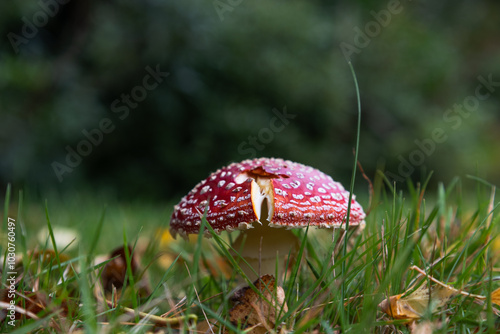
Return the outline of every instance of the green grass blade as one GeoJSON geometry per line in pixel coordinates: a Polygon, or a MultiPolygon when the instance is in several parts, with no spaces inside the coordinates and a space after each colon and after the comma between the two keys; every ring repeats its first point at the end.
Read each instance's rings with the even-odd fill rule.
{"type": "MultiPolygon", "coordinates": [[[[349,65],[354,82],[356,92],[358,109],[357,130],[356,134],[355,155],[352,171],[348,204],[347,209],[347,215],[345,224],[346,226],[346,232],[349,227],[349,223],[351,207],[352,198],[354,189],[355,179],[358,161],[359,145],[360,139],[361,117],[361,103],[360,96],[359,87],[356,76],[355,71],[350,60],[347,65],[349,65]]],[[[347,308],[345,313],[342,303],[345,298],[346,290],[345,281],[346,267],[345,263],[342,263],[341,270],[342,275],[341,276],[342,281],[341,286],[341,297],[339,306],[339,310],[341,310],[341,325],[343,330],[345,330],[349,316],[347,308]]],[[[344,241],[342,252],[342,255],[345,256],[347,252],[347,248],[348,240],[347,235],[344,241]]]]}

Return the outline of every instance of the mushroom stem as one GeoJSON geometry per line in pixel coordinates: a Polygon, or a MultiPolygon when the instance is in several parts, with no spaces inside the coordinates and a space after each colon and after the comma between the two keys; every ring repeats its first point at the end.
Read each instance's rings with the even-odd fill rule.
{"type": "Polygon", "coordinates": [[[252,281],[263,275],[276,275],[276,269],[279,277],[283,275],[286,269],[287,262],[294,259],[298,248],[299,242],[297,237],[289,230],[271,227],[255,223],[253,228],[242,232],[234,242],[233,247],[247,263],[240,261],[241,268],[251,281],[252,281]]]}

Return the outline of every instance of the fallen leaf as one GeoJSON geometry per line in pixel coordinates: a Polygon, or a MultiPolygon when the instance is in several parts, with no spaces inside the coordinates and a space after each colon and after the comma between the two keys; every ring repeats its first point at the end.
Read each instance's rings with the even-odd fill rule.
{"type": "MultiPolygon", "coordinates": [[[[166,270],[170,268],[176,259],[178,254],[171,252],[163,251],[158,254],[157,261],[158,265],[164,270],[166,270]]],[[[182,258],[178,258],[178,263],[182,263],[182,258]]]]}
{"type": "Polygon", "coordinates": [[[500,288],[494,290],[491,295],[491,302],[500,306],[500,288]]]}
{"type": "Polygon", "coordinates": [[[264,275],[255,281],[254,285],[260,293],[255,292],[252,288],[246,287],[236,292],[233,301],[235,305],[230,311],[230,319],[233,324],[242,326],[247,329],[246,333],[256,334],[265,333],[280,326],[276,322],[278,314],[282,314],[288,311],[285,301],[285,296],[283,288],[276,285],[275,278],[270,275],[264,275]]]}
{"type": "Polygon", "coordinates": [[[175,242],[175,240],[169,231],[170,230],[159,230],[158,232],[160,235],[160,246],[163,247],[169,246],[172,242],[175,242]]]}
{"type": "Polygon", "coordinates": [[[444,306],[456,293],[453,289],[440,286],[432,286],[429,292],[429,288],[427,285],[423,284],[415,291],[408,293],[409,290],[402,294],[392,296],[378,304],[382,311],[395,319],[406,319],[411,320],[420,318],[425,314],[428,309],[432,313],[436,312],[438,308],[444,306]]]}
{"type": "Polygon", "coordinates": [[[38,251],[40,250],[35,250],[31,252],[29,252],[28,257],[31,257],[33,260],[33,262],[48,264],[52,261],[53,263],[57,263],[57,258],[58,256],[60,262],[62,263],[67,261],[71,258],[70,257],[64,254],[60,253],[56,254],[54,250],[48,249],[44,249],[46,250],[38,251]]]}
{"type": "MultiPolygon", "coordinates": [[[[127,262],[124,247],[119,247],[111,252],[110,256],[109,256],[112,260],[107,263],[104,267],[101,276],[101,281],[105,290],[108,292],[112,291],[113,286],[120,290],[123,286],[127,275],[127,262]]],[[[128,253],[130,257],[130,262],[132,274],[135,275],[137,270],[137,263],[135,257],[132,253],[132,248],[128,245],[128,253]]]]}
{"type": "MultiPolygon", "coordinates": [[[[124,247],[119,247],[112,251],[109,257],[111,260],[103,268],[100,278],[104,289],[107,293],[111,293],[113,291],[113,287],[120,290],[124,285],[126,279],[128,279],[127,266],[127,261],[124,247]]],[[[137,288],[139,288],[138,293],[142,296],[148,295],[150,291],[149,285],[147,279],[143,276],[142,278],[138,277],[139,267],[135,255],[132,251],[132,247],[128,246],[128,253],[130,257],[130,265],[132,274],[136,280],[137,288]]]]}
{"type": "Polygon", "coordinates": [[[206,319],[208,320],[203,320],[198,323],[196,327],[196,332],[201,333],[218,333],[219,331],[219,327],[216,319],[206,319]]]}
{"type": "MultiPolygon", "coordinates": [[[[160,236],[160,247],[162,248],[166,248],[172,246],[172,245],[181,241],[185,241],[185,239],[183,238],[177,239],[172,236],[169,229],[159,229],[156,234],[160,236]]],[[[188,242],[194,244],[197,242],[197,235],[193,234],[191,234],[187,236],[187,238],[188,242]]]]}

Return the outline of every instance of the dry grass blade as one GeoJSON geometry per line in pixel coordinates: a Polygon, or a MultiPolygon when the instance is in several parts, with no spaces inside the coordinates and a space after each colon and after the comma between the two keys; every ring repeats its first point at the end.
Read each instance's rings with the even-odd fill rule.
{"type": "MultiPolygon", "coordinates": [[[[491,192],[490,199],[488,207],[488,212],[490,213],[488,218],[486,228],[489,228],[491,225],[493,218],[493,216],[492,211],[493,211],[495,206],[494,203],[495,195],[496,191],[496,187],[494,186],[493,185],[491,192]]],[[[488,238],[489,240],[489,237],[488,238]]]]}
{"type": "MultiPolygon", "coordinates": [[[[146,318],[157,326],[165,327],[170,326],[176,326],[181,325],[187,321],[191,321],[196,322],[198,318],[196,315],[192,314],[188,315],[169,318],[163,318],[159,316],[144,312],[135,310],[124,306],[119,306],[120,311],[121,310],[131,317],[140,316],[138,317],[142,319],[146,319],[146,318]]],[[[107,300],[105,301],[110,308],[115,306],[113,302],[107,300]]]]}
{"type": "MultiPolygon", "coordinates": [[[[197,298],[200,303],[201,303],[198,292],[195,286],[193,284],[193,288],[197,298]]],[[[204,310],[202,308],[202,310],[206,323],[209,324],[209,321],[207,316],[204,310]]],[[[186,268],[187,271],[190,278],[192,278],[189,268],[187,264],[185,264],[186,268]]],[[[213,330],[211,326],[209,326],[209,328],[212,334],[214,334],[213,330]]]]}
{"type": "Polygon", "coordinates": [[[457,294],[461,294],[465,296],[470,297],[481,300],[485,300],[487,298],[486,297],[479,295],[472,294],[461,290],[456,289],[438,280],[432,276],[426,273],[420,268],[416,266],[413,266],[409,268],[418,272],[422,275],[426,277],[430,280],[441,286],[454,292],[457,294]]]}
{"type": "MultiPolygon", "coordinates": [[[[360,161],[357,161],[357,165],[363,178],[368,182],[369,190],[369,198],[367,208],[368,206],[368,210],[366,210],[366,215],[368,216],[370,213],[372,209],[372,202],[374,195],[374,190],[373,183],[369,177],[366,174],[364,170],[360,161]]],[[[353,150],[353,154],[355,154],[354,149],[353,150]]]]}
{"type": "Polygon", "coordinates": [[[37,315],[34,313],[30,311],[16,305],[12,305],[12,304],[1,301],[0,302],[0,308],[6,310],[13,307],[17,315],[18,314],[25,315],[33,319],[39,319],[37,315]]]}

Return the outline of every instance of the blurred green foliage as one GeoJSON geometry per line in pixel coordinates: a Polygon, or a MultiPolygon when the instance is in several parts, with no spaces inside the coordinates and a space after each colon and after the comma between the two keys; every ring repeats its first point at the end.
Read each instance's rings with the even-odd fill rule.
{"type": "Polygon", "coordinates": [[[448,135],[408,176],[418,181],[424,171],[434,170],[437,180],[449,181],[454,175],[477,174],[493,182],[500,182],[500,153],[497,146],[500,140],[499,92],[495,91],[455,128],[443,118],[446,111],[475,93],[479,75],[500,82],[500,53],[498,15],[500,4],[496,1],[398,2],[400,11],[391,16],[376,34],[365,29],[392,2],[364,1],[199,1],[40,1],[4,2],[0,4],[1,40],[0,63],[0,182],[65,190],[88,188],[111,191],[121,198],[174,198],[183,195],[210,172],[227,163],[257,156],[281,157],[315,166],[347,185],[352,165],[357,105],[352,78],[340,46],[342,42],[355,46],[359,30],[374,35],[352,58],[360,84],[363,111],[360,161],[370,177],[379,166],[396,175],[401,166],[400,157],[407,160],[418,147],[414,142],[431,138],[433,129],[440,128],[448,135]],[[86,138],[82,131],[97,129],[103,119],[109,119],[113,127],[81,162],[61,175],[62,183],[54,171],[54,161],[66,166],[67,146],[74,150],[86,138]],[[170,74],[153,89],[143,89],[148,66],[170,74]],[[122,96],[135,92],[143,100],[128,105],[122,96]],[[273,120],[285,108],[290,117],[287,124],[273,120]],[[27,22],[41,26],[26,39],[27,22]]]}

